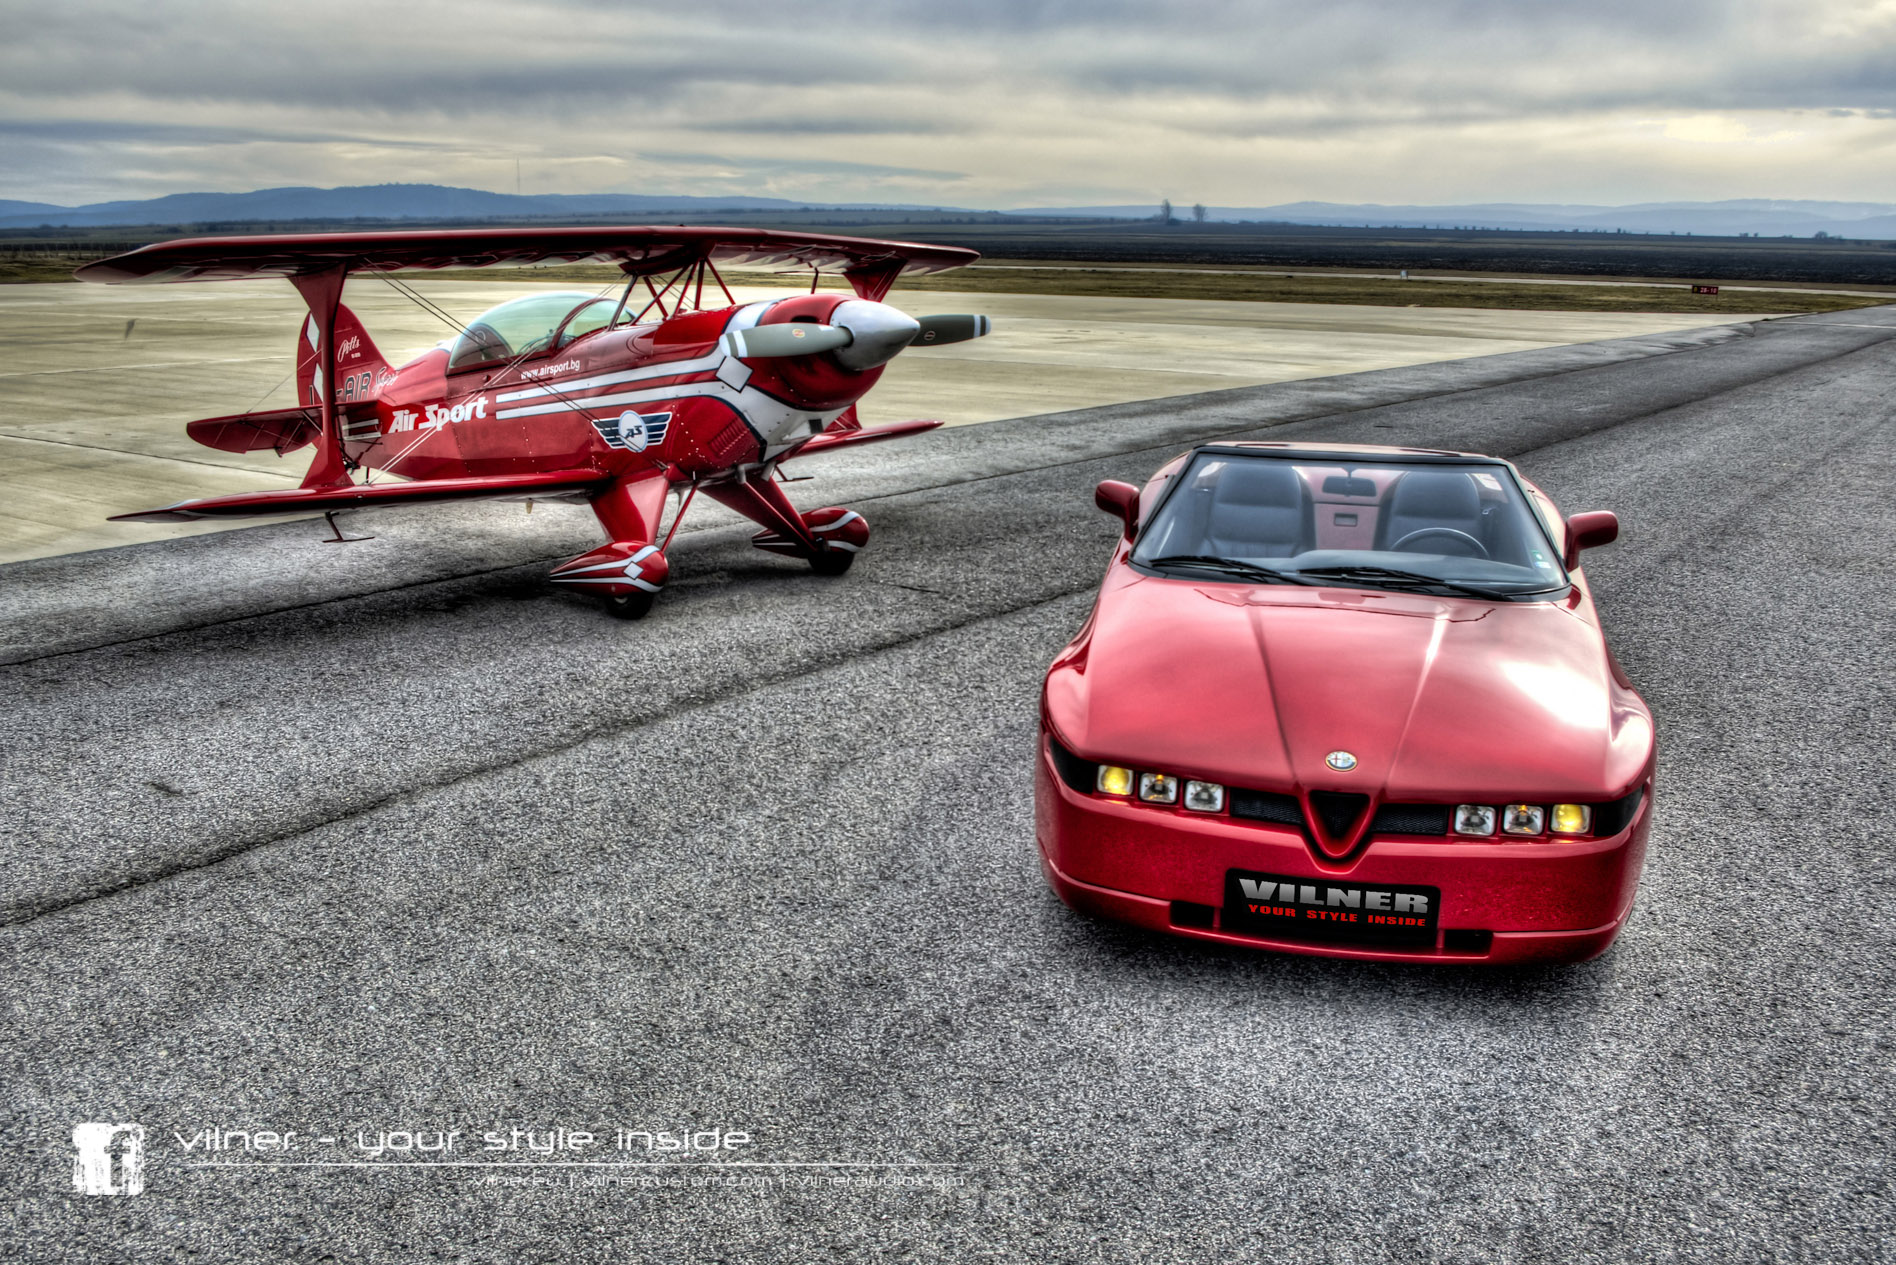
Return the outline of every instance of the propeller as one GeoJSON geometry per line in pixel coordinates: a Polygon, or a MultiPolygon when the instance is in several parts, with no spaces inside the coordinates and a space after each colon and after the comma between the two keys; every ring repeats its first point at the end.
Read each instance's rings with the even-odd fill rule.
{"type": "Polygon", "coordinates": [[[987,335],[991,330],[991,320],[985,315],[955,314],[926,316],[919,318],[921,330],[910,345],[915,347],[936,346],[971,340],[987,335]]]}
{"type": "Polygon", "coordinates": [[[726,350],[730,355],[741,358],[780,357],[810,355],[847,347],[855,340],[851,330],[837,326],[808,323],[786,323],[733,331],[723,336],[726,350]]]}
{"type": "Polygon", "coordinates": [[[727,333],[722,340],[727,353],[738,358],[796,357],[834,351],[844,367],[860,371],[884,364],[907,346],[940,346],[984,336],[992,329],[989,317],[978,315],[936,315],[915,319],[886,304],[863,300],[849,300],[838,305],[833,314],[834,325],[798,322],[755,326],[727,333]]]}

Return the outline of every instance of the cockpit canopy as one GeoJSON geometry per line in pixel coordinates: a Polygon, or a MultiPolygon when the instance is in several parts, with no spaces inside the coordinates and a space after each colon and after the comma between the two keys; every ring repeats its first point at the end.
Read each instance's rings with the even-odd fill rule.
{"type": "Polygon", "coordinates": [[[606,326],[618,305],[617,300],[580,292],[553,292],[525,296],[497,305],[481,315],[450,345],[449,370],[458,370],[492,362],[510,360],[549,351],[606,326]]]}

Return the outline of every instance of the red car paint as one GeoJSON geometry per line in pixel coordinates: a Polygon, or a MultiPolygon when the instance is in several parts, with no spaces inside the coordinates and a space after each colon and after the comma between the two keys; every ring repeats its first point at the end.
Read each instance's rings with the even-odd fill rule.
{"type": "MultiPolygon", "coordinates": [[[[1036,783],[1036,832],[1044,874],[1072,907],[1180,935],[1317,955],[1394,960],[1575,961],[1602,953],[1630,913],[1649,831],[1655,751],[1652,715],[1609,655],[1583,572],[1552,600],[1503,601],[1346,587],[1305,587],[1140,571],[1129,561],[1134,541],[1121,538],[1088,621],[1046,673],[1036,783]],[[1424,885],[1441,890],[1433,945],[1313,941],[1229,928],[1227,871],[1291,877],[1314,886],[1424,885]],[[1378,809],[1386,805],[1622,804],[1637,794],[1637,809],[1609,835],[1514,837],[1411,836],[1373,829],[1378,809]],[[1061,777],[1054,742],[1088,765],[1105,764],[1294,797],[1302,822],[1267,822],[1079,790],[1061,777]],[[1313,791],[1368,794],[1369,805],[1345,831],[1331,831],[1309,797],[1313,791]],[[1355,766],[1342,772],[1325,761],[1338,750],[1354,754],[1355,766]]],[[[1144,524],[1183,459],[1167,464],[1134,501],[1128,488],[1101,488],[1102,508],[1133,507],[1144,524]]],[[[1595,538],[1611,539],[1610,514],[1575,518],[1595,538]]],[[[1403,459],[1408,450],[1348,448],[1366,458],[1403,459]]],[[[1543,493],[1520,479],[1522,489],[1553,516],[1543,493]]]]}

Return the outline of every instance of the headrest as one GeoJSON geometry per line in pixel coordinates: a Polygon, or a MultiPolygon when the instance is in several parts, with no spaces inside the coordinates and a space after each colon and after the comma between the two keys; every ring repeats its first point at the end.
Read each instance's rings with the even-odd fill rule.
{"type": "Polygon", "coordinates": [[[1232,463],[1219,477],[1214,499],[1219,505],[1240,505],[1286,507],[1300,506],[1303,499],[1303,480],[1289,464],[1268,460],[1239,460],[1232,463]]]}
{"type": "Polygon", "coordinates": [[[1391,504],[1391,512],[1418,517],[1450,519],[1479,517],[1480,512],[1480,495],[1468,474],[1425,471],[1412,471],[1405,474],[1398,483],[1391,504]]]}

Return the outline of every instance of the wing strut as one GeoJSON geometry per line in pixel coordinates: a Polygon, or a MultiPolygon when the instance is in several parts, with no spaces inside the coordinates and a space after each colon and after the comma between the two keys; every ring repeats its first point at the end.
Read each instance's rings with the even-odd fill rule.
{"type": "Polygon", "coordinates": [[[320,403],[320,427],[315,456],[301,486],[305,488],[336,488],[349,486],[352,482],[342,445],[335,405],[335,321],[348,268],[345,262],[320,272],[293,275],[289,278],[307,303],[318,332],[317,373],[314,384],[320,403]]]}
{"type": "Polygon", "coordinates": [[[706,484],[703,489],[710,498],[768,528],[775,530],[810,554],[819,552],[821,547],[811,533],[802,515],[795,509],[779,486],[767,477],[742,482],[706,484]]]}

